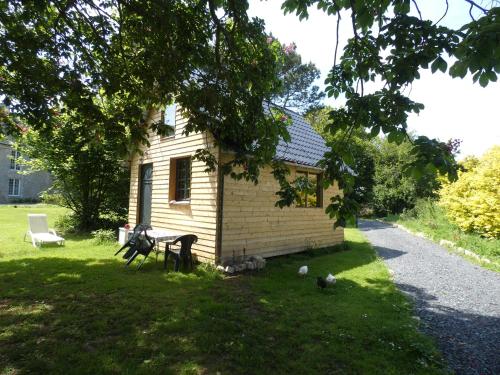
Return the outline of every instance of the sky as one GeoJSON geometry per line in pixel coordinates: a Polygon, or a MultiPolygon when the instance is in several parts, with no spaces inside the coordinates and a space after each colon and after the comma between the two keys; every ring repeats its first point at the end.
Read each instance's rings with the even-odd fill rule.
{"type": "MultiPolygon", "coordinates": [[[[462,141],[459,159],[469,155],[481,156],[485,151],[494,145],[500,145],[500,82],[491,83],[484,89],[478,83],[474,84],[470,75],[462,79],[453,79],[446,73],[431,74],[430,69],[421,72],[421,79],[413,83],[410,93],[410,99],[425,104],[425,110],[418,115],[412,114],[408,120],[409,128],[417,134],[446,141],[451,138],[458,138],[462,141]]],[[[313,62],[323,74],[317,84],[324,88],[323,82],[333,64],[333,60],[336,37],[336,17],[329,16],[313,7],[309,11],[309,19],[301,21],[293,14],[284,15],[281,9],[282,0],[250,0],[249,15],[264,19],[266,26],[266,31],[271,33],[285,44],[295,42],[304,62],[313,62]]],[[[446,26],[456,27],[470,21],[469,8],[464,1],[449,1],[450,5],[447,16],[441,23],[446,26]]],[[[423,17],[438,20],[445,11],[445,0],[422,0],[418,2],[423,17]]],[[[352,31],[348,22],[341,22],[339,48],[340,52],[352,31]]],[[[324,103],[336,106],[343,103],[328,98],[324,103]]],[[[348,21],[348,14],[342,18],[348,21]]]]}

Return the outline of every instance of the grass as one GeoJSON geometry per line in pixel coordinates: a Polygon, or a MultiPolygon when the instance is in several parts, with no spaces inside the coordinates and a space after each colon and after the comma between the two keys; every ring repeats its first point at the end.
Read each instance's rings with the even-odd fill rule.
{"type": "Polygon", "coordinates": [[[442,239],[454,242],[459,247],[470,250],[492,261],[490,264],[480,262],[471,257],[467,257],[470,261],[497,272],[500,272],[500,240],[490,239],[485,238],[473,233],[466,233],[448,220],[443,209],[431,201],[422,200],[418,202],[417,206],[412,210],[402,215],[392,215],[386,218],[386,221],[398,223],[415,232],[420,232],[424,233],[431,239],[438,242],[442,239]]]}
{"type": "Polygon", "coordinates": [[[442,363],[432,341],[418,332],[417,321],[412,318],[412,307],[404,296],[396,290],[384,265],[356,229],[346,229],[347,246],[309,252],[270,260],[264,271],[233,277],[223,277],[210,267],[199,265],[194,273],[167,273],[152,259],[139,271],[123,269],[123,259],[112,257],[117,244],[95,245],[88,237],[67,238],[66,247],[48,246],[38,250],[21,241],[28,212],[47,212],[51,221],[63,210],[52,207],[0,207],[0,222],[4,223],[0,238],[0,374],[48,373],[55,374],[260,374],[443,374],[442,363]],[[335,273],[338,279],[336,286],[322,291],[315,287],[315,276],[335,273]],[[296,274],[302,264],[309,264],[310,275],[303,279],[296,274]]]}

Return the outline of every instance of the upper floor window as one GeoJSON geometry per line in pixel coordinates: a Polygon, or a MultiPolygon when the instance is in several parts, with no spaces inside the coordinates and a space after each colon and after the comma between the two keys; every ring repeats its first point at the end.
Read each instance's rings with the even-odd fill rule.
{"type": "Polygon", "coordinates": [[[10,196],[20,196],[20,180],[18,179],[9,179],[8,194],[10,196]]]}
{"type": "Polygon", "coordinates": [[[169,136],[174,135],[176,122],[176,105],[177,104],[173,103],[171,104],[166,106],[164,111],[162,113],[162,121],[165,126],[169,128],[167,131],[166,136],[169,136]]]}
{"type": "Polygon", "coordinates": [[[296,203],[296,207],[312,208],[317,207],[322,207],[322,185],[320,175],[315,173],[307,172],[297,172],[297,178],[296,182],[298,186],[299,190],[299,198],[296,203]]]}
{"type": "Polygon", "coordinates": [[[13,170],[20,170],[21,168],[21,166],[18,162],[17,164],[17,159],[20,158],[20,152],[16,150],[11,150],[10,165],[10,169],[13,170]]]}

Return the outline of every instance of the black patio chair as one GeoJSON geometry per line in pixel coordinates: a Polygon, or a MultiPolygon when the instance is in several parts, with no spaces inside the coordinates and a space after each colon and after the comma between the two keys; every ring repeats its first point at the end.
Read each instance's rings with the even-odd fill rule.
{"type": "Polygon", "coordinates": [[[193,268],[193,259],[191,250],[192,244],[197,242],[198,238],[196,235],[190,234],[188,235],[184,235],[177,238],[170,246],[167,243],[165,251],[164,268],[167,269],[167,262],[170,255],[174,256],[174,270],[177,271],[179,270],[181,259],[185,265],[189,263],[191,271],[193,268]],[[177,249],[172,249],[171,245],[176,245],[180,242],[180,247],[177,249]]]}
{"type": "Polygon", "coordinates": [[[125,249],[128,248],[128,249],[123,256],[124,259],[127,259],[126,266],[130,265],[138,255],[143,255],[144,258],[137,268],[138,269],[141,267],[153,249],[155,245],[155,240],[147,235],[147,231],[152,229],[150,225],[140,224],[135,227],[131,236],[127,242],[115,253],[115,256],[125,249]]]}

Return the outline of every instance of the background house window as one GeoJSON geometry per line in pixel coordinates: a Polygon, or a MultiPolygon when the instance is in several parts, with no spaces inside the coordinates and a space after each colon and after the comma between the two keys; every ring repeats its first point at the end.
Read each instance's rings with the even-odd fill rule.
{"type": "Polygon", "coordinates": [[[307,172],[296,172],[297,179],[296,180],[296,184],[299,189],[299,198],[296,203],[296,207],[303,207],[307,208],[322,207],[322,187],[320,175],[318,174],[307,172]]]}
{"type": "Polygon", "coordinates": [[[191,181],[191,157],[185,157],[183,158],[171,159],[170,166],[169,189],[169,201],[187,201],[190,199],[191,181]]]}
{"type": "Polygon", "coordinates": [[[20,180],[18,179],[9,179],[8,195],[11,196],[20,196],[20,180]]]}
{"type": "Polygon", "coordinates": [[[13,170],[20,170],[21,168],[21,166],[18,162],[17,164],[17,159],[20,158],[20,152],[15,150],[11,150],[10,169],[13,170]]]}

